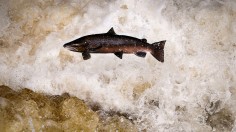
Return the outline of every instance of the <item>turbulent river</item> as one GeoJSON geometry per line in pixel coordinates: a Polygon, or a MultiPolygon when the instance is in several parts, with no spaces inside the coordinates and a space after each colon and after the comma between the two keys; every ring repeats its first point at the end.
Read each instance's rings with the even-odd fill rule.
{"type": "Polygon", "coordinates": [[[236,1],[232,0],[165,0],[66,0],[0,0],[0,113],[0,129],[7,131],[101,131],[187,131],[236,131],[236,16],[236,1]],[[165,51],[165,63],[160,63],[152,55],[147,54],[146,58],[141,58],[131,54],[125,54],[121,60],[113,54],[91,54],[91,59],[85,61],[80,53],[72,52],[63,48],[63,44],[85,35],[107,32],[112,26],[117,34],[133,36],[141,39],[146,38],[149,43],[166,40],[165,51]]]}

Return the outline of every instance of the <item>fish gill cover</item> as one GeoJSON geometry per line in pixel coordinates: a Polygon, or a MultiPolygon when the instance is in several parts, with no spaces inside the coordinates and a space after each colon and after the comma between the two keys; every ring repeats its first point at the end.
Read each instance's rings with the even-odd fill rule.
{"type": "Polygon", "coordinates": [[[25,0],[0,0],[0,7],[0,85],[6,85],[16,90],[24,88],[28,88],[36,92],[58,95],[66,92],[83,100],[90,105],[97,105],[102,111],[113,111],[127,114],[130,119],[137,125],[139,130],[156,131],[209,131],[213,130],[220,131],[236,131],[235,119],[236,111],[235,105],[236,101],[236,1],[224,0],[191,0],[187,1],[173,0],[166,1],[156,0],[145,0],[135,1],[131,0],[109,1],[84,1],[70,0],[66,1],[56,0],[37,1],[25,0]],[[127,55],[121,60],[113,55],[93,55],[92,59],[85,62],[80,54],[67,51],[62,47],[64,43],[87,34],[107,32],[111,27],[115,28],[116,32],[140,38],[146,38],[150,43],[160,40],[167,40],[165,48],[165,63],[158,63],[150,54],[144,59],[131,55],[127,55]]]}

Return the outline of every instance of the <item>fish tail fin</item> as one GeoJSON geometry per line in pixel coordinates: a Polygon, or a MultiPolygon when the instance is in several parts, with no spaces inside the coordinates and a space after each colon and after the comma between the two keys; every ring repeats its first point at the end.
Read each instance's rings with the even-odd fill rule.
{"type": "Polygon", "coordinates": [[[164,48],[166,40],[164,40],[162,41],[156,42],[151,45],[151,49],[152,49],[151,53],[158,61],[163,62],[164,62],[164,48]]]}

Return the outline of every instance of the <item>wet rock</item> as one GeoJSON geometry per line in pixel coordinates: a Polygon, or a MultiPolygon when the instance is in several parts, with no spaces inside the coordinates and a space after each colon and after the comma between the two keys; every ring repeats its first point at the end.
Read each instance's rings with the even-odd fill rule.
{"type": "Polygon", "coordinates": [[[85,103],[78,99],[74,97],[73,98],[69,98],[62,102],[61,109],[61,115],[63,120],[65,120],[62,123],[62,129],[69,132],[70,131],[95,131],[98,124],[99,118],[97,114],[86,106],[85,103]]]}
{"type": "Polygon", "coordinates": [[[115,131],[117,130],[122,131],[131,131],[129,132],[137,131],[136,126],[132,122],[121,115],[108,115],[104,117],[100,117],[97,111],[93,110],[88,106],[81,100],[75,97],[72,97],[68,94],[52,96],[36,93],[29,89],[25,89],[18,91],[14,91],[9,88],[4,86],[0,86],[0,128],[1,132],[5,132],[12,131],[16,132],[27,131],[44,131],[49,132],[53,131],[57,132],[68,131],[115,131]]]}

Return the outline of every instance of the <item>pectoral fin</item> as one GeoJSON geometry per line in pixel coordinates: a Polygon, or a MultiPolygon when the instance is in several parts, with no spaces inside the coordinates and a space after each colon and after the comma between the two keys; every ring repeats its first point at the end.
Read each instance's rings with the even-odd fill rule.
{"type": "Polygon", "coordinates": [[[146,52],[136,52],[135,55],[140,57],[144,57],[143,58],[146,56],[146,52]]]}
{"type": "Polygon", "coordinates": [[[83,52],[82,55],[83,59],[86,60],[90,59],[91,57],[90,53],[86,51],[87,52],[83,52]]]}
{"type": "Polygon", "coordinates": [[[122,59],[123,53],[124,52],[115,52],[114,54],[121,59],[122,59]]]}

